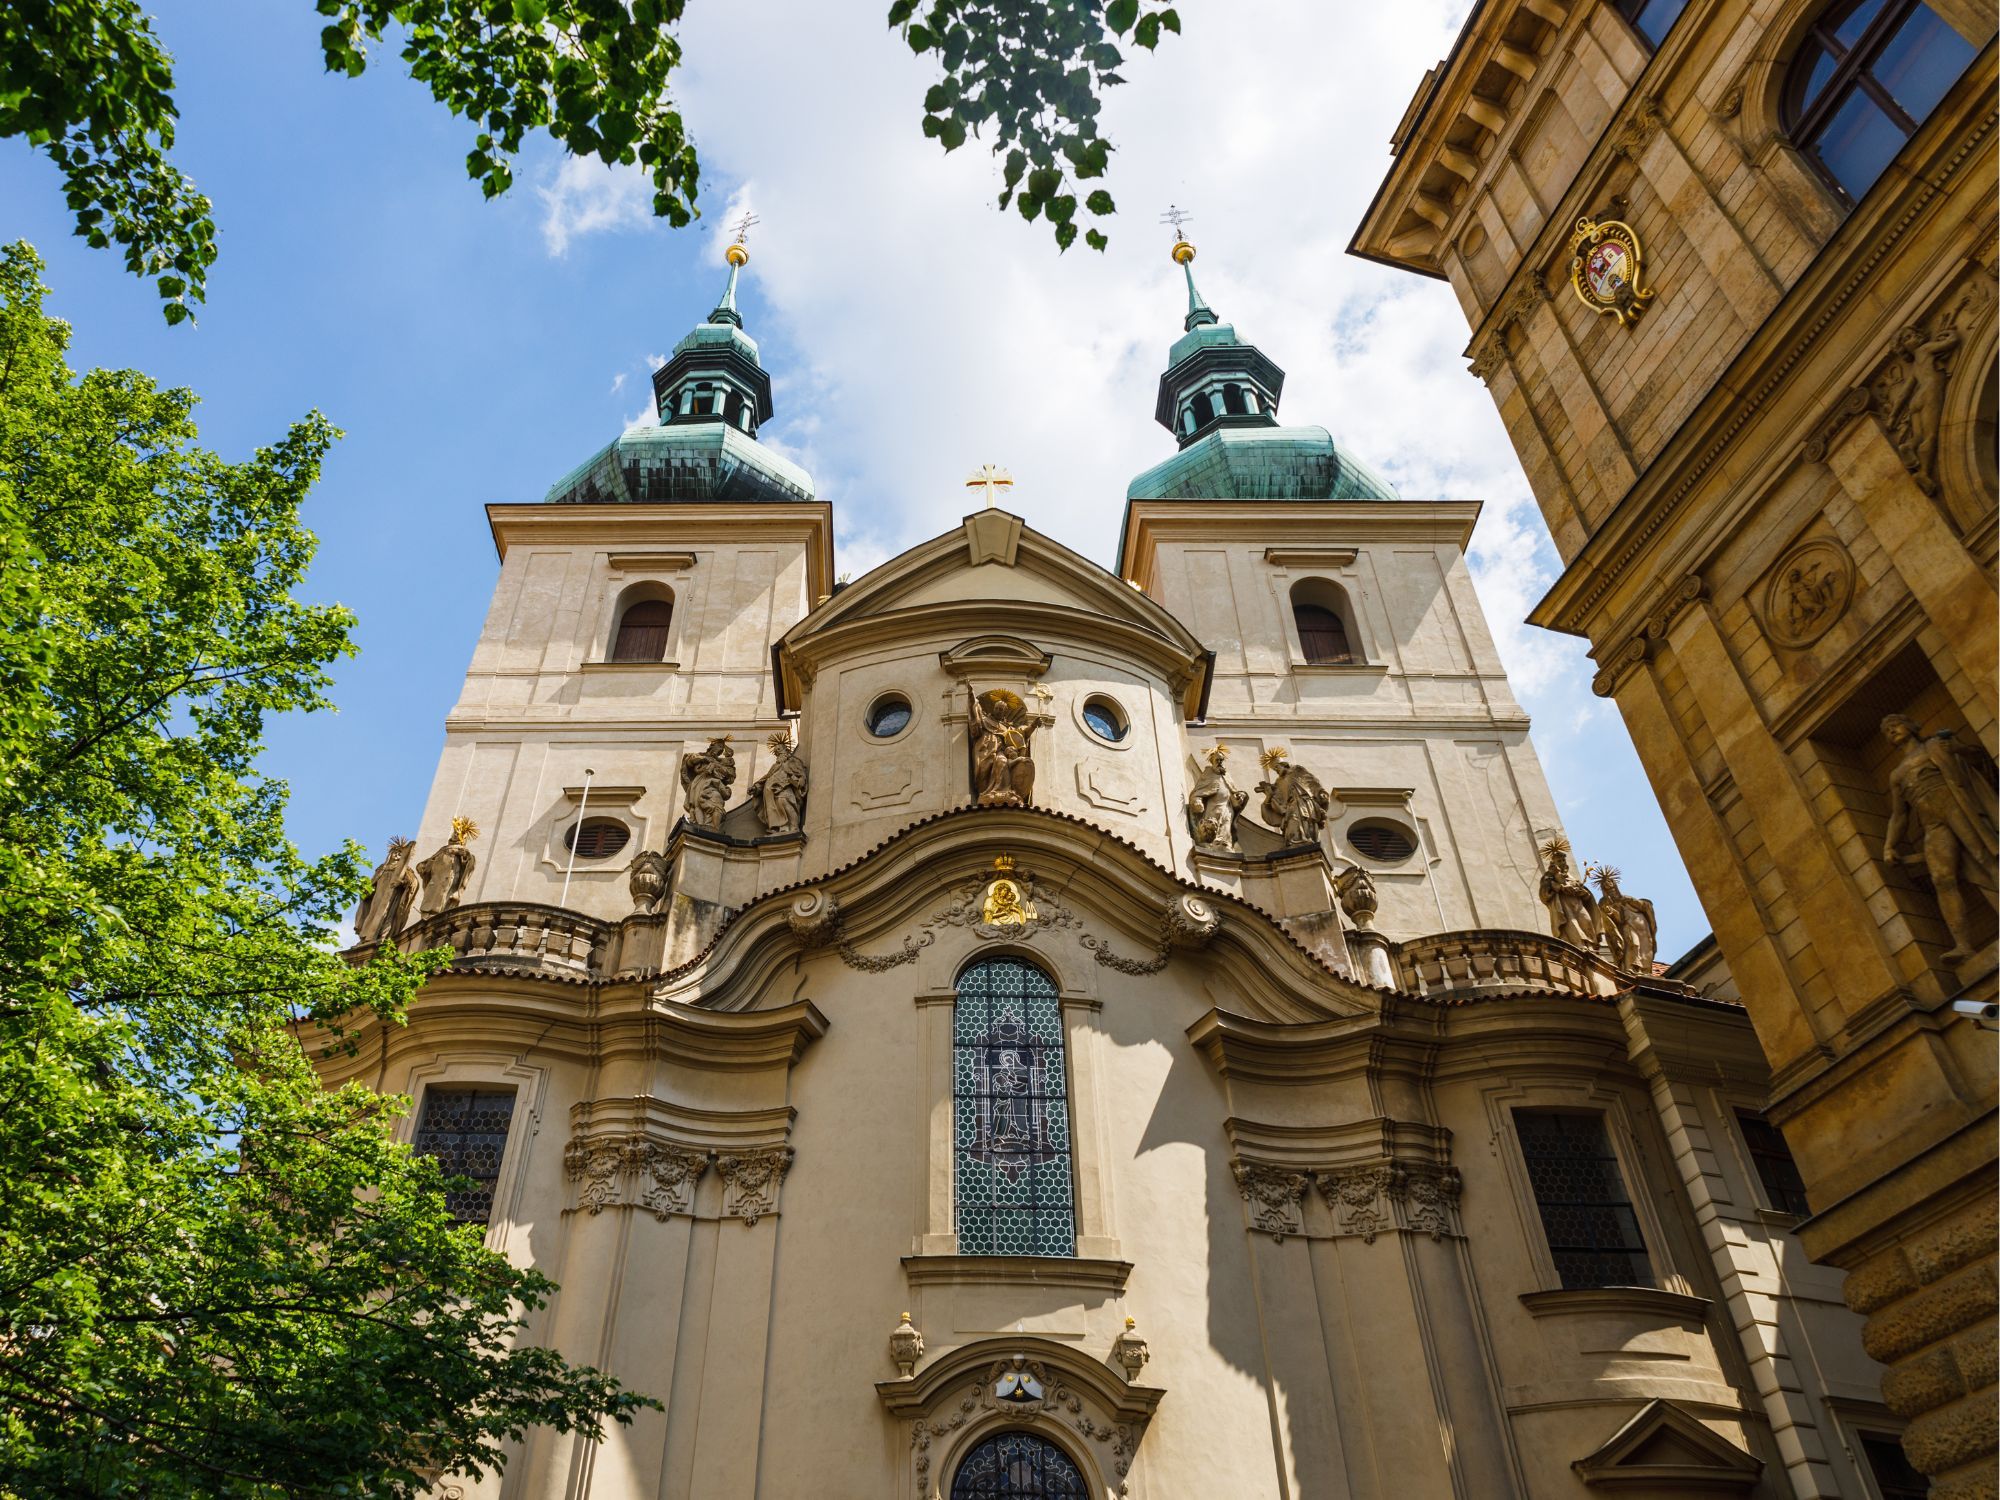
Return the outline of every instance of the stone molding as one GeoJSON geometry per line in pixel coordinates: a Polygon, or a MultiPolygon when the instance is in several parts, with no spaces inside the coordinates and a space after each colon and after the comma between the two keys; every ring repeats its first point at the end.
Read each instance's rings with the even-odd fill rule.
{"type": "Polygon", "coordinates": [[[792,1147],[780,1145],[718,1155],[716,1165],[725,1185],[723,1216],[742,1220],[747,1227],[754,1226],[763,1216],[776,1214],[779,1190],[796,1156],[792,1147]]]}
{"type": "Polygon", "coordinates": [[[1262,1160],[1239,1153],[1232,1161],[1232,1173],[1248,1209],[1249,1227],[1281,1244],[1288,1236],[1310,1239],[1357,1237],[1366,1245],[1392,1230],[1427,1235],[1434,1241],[1461,1236],[1456,1211],[1462,1188],[1460,1172],[1448,1162],[1384,1157],[1369,1160],[1298,1167],[1289,1162],[1262,1160]],[[1302,1204],[1309,1187],[1315,1188],[1326,1203],[1332,1223],[1331,1235],[1306,1228],[1302,1204]]]}
{"type": "Polygon", "coordinates": [[[1634,669],[1649,659],[1655,644],[1664,641],[1673,624],[1684,611],[1708,596],[1707,584],[1697,575],[1691,573],[1680,578],[1648,613],[1638,630],[1611,653],[1591,682],[1592,692],[1601,697],[1613,696],[1619,683],[1634,669]]]}
{"type": "Polygon", "coordinates": [[[1122,1260],[1100,1258],[948,1254],[903,1256],[901,1263],[910,1286],[953,1285],[1037,1286],[1122,1293],[1126,1287],[1133,1264],[1122,1260]]]}
{"type": "Polygon", "coordinates": [[[575,1137],[564,1148],[565,1175],[577,1186],[575,1211],[595,1216],[609,1208],[641,1208],[663,1222],[673,1215],[693,1215],[693,1188],[710,1164],[711,1153],[637,1135],[616,1135],[593,1138],[575,1137]]]}

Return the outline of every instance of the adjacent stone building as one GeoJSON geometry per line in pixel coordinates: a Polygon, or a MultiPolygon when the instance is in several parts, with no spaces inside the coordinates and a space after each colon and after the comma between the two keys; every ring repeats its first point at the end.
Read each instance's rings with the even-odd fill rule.
{"type": "Polygon", "coordinates": [[[1963,1011],[1994,999],[1996,607],[1995,8],[1981,0],[1480,0],[1449,57],[1424,79],[1392,141],[1393,165],[1353,242],[1356,253],[1450,281],[1472,326],[1471,369],[1490,386],[1565,565],[1533,621],[1590,640],[1598,691],[1619,703],[1774,1071],[1771,1113],[1796,1153],[1815,1215],[1799,1231],[1812,1257],[1845,1270],[1892,1408],[1912,1419],[1907,1451],[1941,1496],[1994,1495],[1995,1046],[1963,1011]]]}
{"type": "Polygon", "coordinates": [[[729,294],[659,373],[660,426],[627,434],[534,503],[489,509],[502,570],[415,843],[398,841],[357,924],[362,941],[453,952],[401,1030],[368,1023],[327,1074],[413,1095],[412,1138],[473,1180],[456,1205],[498,1248],[562,1284],[530,1334],[659,1398],[664,1408],[593,1443],[536,1432],[497,1478],[440,1480],[440,1492],[498,1497],[1071,1500],[1897,1496],[1897,1420],[1876,1398],[1856,1319],[1790,1233],[1803,1205],[1792,1159],[1762,1113],[1770,1078],[1728,974],[1710,949],[1663,973],[1648,904],[1573,858],[1466,573],[1475,504],[1402,499],[1322,429],[1279,424],[1283,372],[1195,294],[1160,387],[1175,455],[1134,482],[1116,571],[989,507],[844,586],[835,583],[830,507],[758,440],[769,389],[733,298],[729,294]]]}

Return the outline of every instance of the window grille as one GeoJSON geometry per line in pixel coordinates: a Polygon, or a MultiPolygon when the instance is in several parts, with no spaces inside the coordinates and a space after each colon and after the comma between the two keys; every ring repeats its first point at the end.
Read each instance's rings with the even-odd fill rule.
{"type": "Polygon", "coordinates": [[[1359,853],[1378,862],[1391,863],[1407,859],[1415,850],[1415,843],[1407,832],[1393,824],[1382,821],[1371,820],[1353,826],[1347,833],[1348,842],[1359,853]]]}
{"type": "Polygon", "coordinates": [[[472,1179],[473,1186],[447,1192],[447,1209],[462,1223],[489,1224],[494,1194],[516,1099],[512,1089],[431,1087],[425,1091],[423,1108],[413,1145],[417,1151],[435,1158],[448,1175],[472,1179]]]}
{"type": "Polygon", "coordinates": [[[1849,199],[1860,199],[1973,60],[1977,49],[1927,5],[1917,0],[1848,0],[1827,7],[1812,25],[1793,62],[1788,86],[1787,111],[1794,142],[1849,199]]]}
{"type": "Polygon", "coordinates": [[[661,661],[665,659],[672,616],[672,603],[665,600],[640,600],[630,605],[620,618],[611,658],[615,661],[661,661]]]}
{"type": "Polygon", "coordinates": [[[1781,1133],[1759,1113],[1740,1109],[1735,1112],[1750,1156],[1769,1203],[1773,1209],[1803,1217],[1810,1213],[1803,1182],[1795,1161],[1781,1133]]]}
{"type": "Polygon", "coordinates": [[[1055,985],[1042,971],[1017,959],[999,958],[976,963],[960,977],[954,1012],[955,1209],[959,1251],[963,1254],[1071,1256],[1075,1241],[1070,1139],[1062,1019],[1055,985]]]}
{"type": "Polygon", "coordinates": [[[951,1489],[951,1500],[1089,1500],[1090,1490],[1074,1462],[1056,1445],[1033,1433],[1010,1431],[991,1436],[974,1448],[959,1468],[951,1489]]]}
{"type": "Polygon", "coordinates": [[[1516,1130],[1550,1249],[1564,1289],[1654,1285],[1650,1263],[1601,1114],[1514,1111],[1516,1130]]]}
{"type": "Polygon", "coordinates": [[[592,859],[609,857],[620,851],[630,839],[629,829],[618,820],[593,818],[582,824],[580,828],[572,828],[565,836],[566,847],[572,848],[579,859],[592,859]]]}
{"type": "Polygon", "coordinates": [[[1306,662],[1329,664],[1351,664],[1354,660],[1345,625],[1339,614],[1322,606],[1304,603],[1295,605],[1295,619],[1306,662]]]}

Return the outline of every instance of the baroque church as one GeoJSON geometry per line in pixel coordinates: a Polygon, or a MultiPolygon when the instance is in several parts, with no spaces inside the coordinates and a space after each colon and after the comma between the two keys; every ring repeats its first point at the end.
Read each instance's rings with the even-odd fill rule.
{"type": "Polygon", "coordinates": [[[1588,1496],[1896,1498],[1905,1469],[1836,1271],[1806,1262],[1790,1231],[1805,1211],[1796,1167],[1762,1112],[1771,1079],[1714,944],[1661,963],[1650,904],[1572,850],[1467,573],[1477,503],[1404,498],[1322,428],[1280,422],[1284,371],[1205,304],[1180,241],[1189,305],[1155,407],[1174,447],[1130,486],[1116,559],[1084,558],[993,504],[849,583],[836,582],[832,513],[805,472],[760,442],[772,386],[738,308],[739,243],[721,300],[654,375],[660,423],[626,432],[532,502],[488,506],[500,573],[415,840],[395,839],[357,918],[357,949],[451,950],[404,1029],[370,1024],[325,1075],[411,1096],[410,1137],[472,1183],[452,1203],[500,1251],[561,1283],[528,1334],[660,1401],[596,1441],[533,1431],[498,1477],[440,1479],[439,1495],[578,1500],[878,1500],[1588,1500],[1588,1496]]]}

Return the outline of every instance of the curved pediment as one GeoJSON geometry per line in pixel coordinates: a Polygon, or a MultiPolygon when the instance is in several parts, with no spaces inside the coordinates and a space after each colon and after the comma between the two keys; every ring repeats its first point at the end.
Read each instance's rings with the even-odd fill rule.
{"type": "Polygon", "coordinates": [[[1130,583],[1002,512],[989,510],[968,516],[960,526],[889,560],[850,584],[798,622],[777,644],[776,659],[787,702],[799,702],[823,660],[846,651],[865,649],[912,634],[951,634],[997,641],[996,623],[1046,663],[1047,641],[1079,639],[1126,652],[1175,684],[1189,714],[1196,712],[1206,688],[1207,651],[1180,620],[1130,583]]]}

